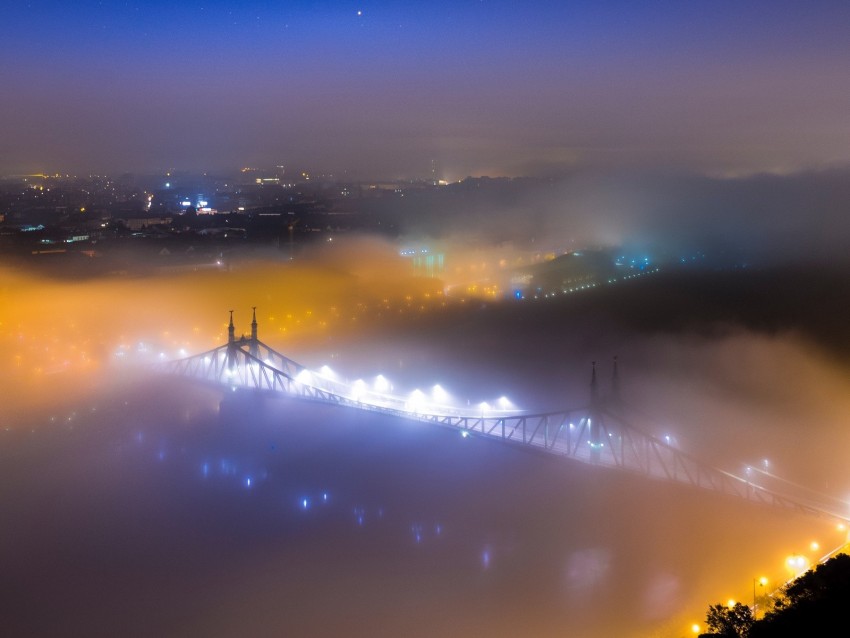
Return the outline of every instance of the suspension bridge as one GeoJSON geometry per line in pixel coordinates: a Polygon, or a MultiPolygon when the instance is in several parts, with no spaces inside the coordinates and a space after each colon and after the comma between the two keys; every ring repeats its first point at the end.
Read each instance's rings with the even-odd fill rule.
{"type": "Polygon", "coordinates": [[[652,436],[630,421],[628,407],[620,398],[616,357],[614,363],[611,392],[604,396],[599,392],[595,362],[592,368],[588,403],[558,411],[537,413],[503,409],[463,408],[371,389],[361,382],[350,383],[301,365],[259,340],[255,307],[249,336],[236,337],[231,310],[227,343],[206,352],[159,364],[160,371],[233,391],[244,390],[370,412],[455,429],[465,436],[473,434],[589,464],[633,473],[650,478],[672,481],[774,507],[789,509],[802,514],[848,522],[847,504],[827,495],[795,489],[764,470],[750,466],[743,477],[709,465],[665,440],[652,436]],[[755,482],[756,473],[766,480],[755,482]]]}

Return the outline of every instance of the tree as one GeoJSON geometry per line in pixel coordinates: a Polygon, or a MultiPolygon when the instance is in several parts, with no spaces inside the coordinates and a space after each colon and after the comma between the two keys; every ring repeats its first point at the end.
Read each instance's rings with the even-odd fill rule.
{"type": "Polygon", "coordinates": [[[850,598],[850,555],[839,554],[805,573],[783,587],[774,600],[773,606],[760,621],[754,619],[750,608],[740,603],[730,607],[719,604],[710,606],[705,620],[710,631],[705,636],[732,638],[783,638],[787,637],[841,635],[835,633],[835,629],[846,624],[848,616],[848,602],[850,598]]]}
{"type": "Polygon", "coordinates": [[[839,554],[805,573],[784,587],[771,611],[753,625],[747,638],[761,638],[791,636],[811,636],[834,635],[834,628],[844,626],[847,621],[850,596],[850,557],[846,554],[839,554]]]}
{"type": "Polygon", "coordinates": [[[710,631],[708,635],[719,636],[726,638],[745,638],[754,622],[752,611],[748,606],[739,602],[731,606],[717,604],[710,606],[706,618],[707,627],[710,631]]]}

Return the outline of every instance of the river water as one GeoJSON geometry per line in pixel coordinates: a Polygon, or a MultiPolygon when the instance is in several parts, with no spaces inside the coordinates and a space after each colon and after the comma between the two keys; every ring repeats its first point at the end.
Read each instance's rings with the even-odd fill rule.
{"type": "Polygon", "coordinates": [[[566,636],[593,638],[692,635],[691,623],[703,621],[707,606],[731,596],[750,600],[751,580],[764,565],[779,566],[784,550],[820,534],[824,547],[835,540],[830,524],[688,488],[584,465],[433,426],[331,407],[237,395],[221,404],[222,394],[192,384],[141,378],[40,418],[40,423],[5,431],[0,439],[0,565],[3,607],[0,629],[4,636],[134,636],[465,637],[566,636]]]}

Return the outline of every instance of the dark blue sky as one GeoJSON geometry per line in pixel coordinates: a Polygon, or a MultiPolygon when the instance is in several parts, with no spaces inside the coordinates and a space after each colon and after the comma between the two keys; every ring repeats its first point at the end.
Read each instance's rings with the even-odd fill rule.
{"type": "Polygon", "coordinates": [[[850,157],[850,45],[846,37],[850,5],[838,2],[511,2],[474,0],[455,2],[15,2],[4,8],[0,28],[0,173],[37,170],[68,172],[221,168],[277,165],[356,176],[409,177],[427,176],[433,159],[444,177],[555,172],[577,166],[671,166],[717,173],[793,170],[846,162],[850,157]]]}

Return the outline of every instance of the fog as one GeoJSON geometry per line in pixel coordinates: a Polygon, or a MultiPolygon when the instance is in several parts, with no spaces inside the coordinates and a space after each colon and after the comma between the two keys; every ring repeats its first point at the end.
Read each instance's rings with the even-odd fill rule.
{"type": "Polygon", "coordinates": [[[579,249],[591,246],[617,247],[646,251],[656,260],[673,260],[699,253],[712,257],[711,265],[846,264],[850,225],[846,212],[850,206],[850,191],[847,167],[779,174],[708,175],[661,169],[627,168],[616,170],[588,166],[540,180],[491,180],[448,186],[453,196],[423,201],[421,208],[409,202],[411,213],[406,223],[410,233],[464,242],[471,245],[511,243],[545,249],[579,249]]]}
{"type": "Polygon", "coordinates": [[[846,540],[831,521],[759,506],[687,487],[596,468],[431,426],[285,400],[224,402],[220,391],[156,376],[146,366],[155,361],[199,353],[225,343],[230,309],[239,334],[249,332],[252,308],[256,306],[260,340],[311,368],[327,364],[349,379],[386,375],[399,393],[440,384],[463,405],[505,396],[530,413],[586,405],[592,361],[607,394],[615,355],[631,423],[712,465],[739,475],[765,462],[790,490],[816,491],[844,501],[850,493],[844,453],[850,443],[850,350],[836,300],[847,292],[847,273],[823,270],[846,236],[846,222],[820,199],[816,215],[786,215],[793,186],[769,198],[773,177],[732,183],[731,208],[721,207],[714,180],[695,180],[697,214],[677,220],[677,192],[638,213],[640,198],[626,190],[593,196],[586,182],[558,183],[540,203],[539,235],[555,245],[558,219],[582,242],[617,246],[655,224],[671,226],[671,245],[682,246],[714,224],[724,227],[723,244],[756,256],[757,267],[675,266],[630,281],[555,298],[514,300],[445,293],[452,281],[469,282],[474,264],[534,257],[523,240],[507,247],[495,236],[481,236],[473,248],[462,227],[441,234],[447,261],[444,277],[420,277],[399,254],[400,243],[369,237],[342,237],[293,261],[262,254],[201,271],[72,279],[10,265],[0,270],[2,386],[2,591],[12,610],[2,619],[7,635],[130,635],[471,636],[684,636],[714,602],[751,599],[753,578],[766,574],[774,587],[789,577],[784,558],[794,552],[815,560],[846,540]],[[800,259],[768,259],[779,252],[800,257],[820,244],[823,263],[803,270],[800,259]],[[742,206],[764,211],[764,218],[736,217],[742,206]],[[553,211],[557,191],[568,214],[553,211]],[[603,208],[608,227],[593,218],[603,208]]]}
{"type": "Polygon", "coordinates": [[[8,395],[7,406],[43,404],[67,397],[63,387],[76,394],[87,380],[94,383],[111,376],[111,366],[121,359],[142,360],[146,356],[176,358],[208,350],[225,342],[230,309],[241,333],[250,332],[251,308],[257,306],[265,340],[280,347],[287,346],[295,355],[313,344],[325,345],[343,337],[362,322],[385,321],[441,303],[441,283],[412,276],[386,241],[364,238],[353,241],[356,247],[330,253],[320,253],[302,263],[291,264],[279,258],[243,261],[231,268],[134,277],[97,277],[82,281],[44,275],[36,276],[20,268],[0,270],[0,289],[3,301],[2,350],[5,367],[5,383],[14,390],[8,395]]]}

